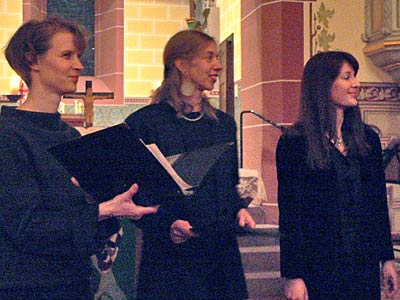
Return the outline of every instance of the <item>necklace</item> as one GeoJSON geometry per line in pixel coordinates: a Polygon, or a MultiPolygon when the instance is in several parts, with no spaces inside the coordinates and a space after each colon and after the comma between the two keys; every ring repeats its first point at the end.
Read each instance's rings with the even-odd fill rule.
{"type": "MultiPolygon", "coordinates": [[[[182,114],[182,118],[188,121],[193,122],[199,121],[204,115],[203,111],[202,113],[201,111],[198,116],[194,118],[189,118],[188,116],[189,114],[188,115],[182,114]]],[[[191,114],[198,114],[196,113],[189,113],[191,114]]]]}
{"type": "Polygon", "coordinates": [[[342,138],[336,138],[335,137],[334,144],[340,147],[341,146],[345,143],[344,142],[342,138]]]}

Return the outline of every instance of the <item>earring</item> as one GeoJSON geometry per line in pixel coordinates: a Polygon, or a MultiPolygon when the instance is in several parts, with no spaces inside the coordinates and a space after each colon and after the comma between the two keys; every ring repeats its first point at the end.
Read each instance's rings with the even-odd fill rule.
{"type": "Polygon", "coordinates": [[[193,95],[195,88],[194,83],[193,85],[192,81],[183,80],[180,87],[181,93],[185,96],[189,97],[193,95]]]}

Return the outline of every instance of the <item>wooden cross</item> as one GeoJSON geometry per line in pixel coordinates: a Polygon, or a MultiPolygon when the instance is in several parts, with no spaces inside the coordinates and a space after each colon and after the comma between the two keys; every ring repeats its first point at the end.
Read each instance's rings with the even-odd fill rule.
{"type": "Polygon", "coordinates": [[[84,105],[84,128],[93,127],[94,113],[94,101],[100,99],[110,99],[114,98],[114,92],[93,92],[92,81],[85,81],[85,92],[77,92],[69,94],[65,94],[62,98],[79,99],[83,99],[84,105]]]}

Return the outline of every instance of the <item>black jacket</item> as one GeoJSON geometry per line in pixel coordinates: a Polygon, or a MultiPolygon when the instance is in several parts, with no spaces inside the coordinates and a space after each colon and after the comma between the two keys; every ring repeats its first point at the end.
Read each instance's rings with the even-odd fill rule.
{"type": "Polygon", "coordinates": [[[59,114],[38,113],[18,110],[3,106],[0,121],[0,253],[0,289],[29,289],[40,290],[63,289],[73,291],[77,285],[89,288],[88,281],[90,270],[90,256],[103,247],[104,240],[99,236],[98,213],[98,205],[91,205],[87,203],[82,190],[71,183],[71,177],[63,167],[46,151],[48,147],[80,135],[77,130],[61,121],[59,114]]]}
{"type": "Polygon", "coordinates": [[[278,192],[281,262],[281,276],[289,278],[301,278],[313,281],[318,277],[333,281],[332,276],[341,276],[338,264],[347,250],[345,244],[349,237],[345,236],[343,232],[350,232],[345,222],[357,231],[352,241],[353,248],[350,257],[361,264],[372,263],[375,269],[379,267],[379,262],[393,259],[393,252],[388,214],[384,171],[382,163],[382,152],[379,137],[372,129],[366,127],[367,142],[371,146],[367,157],[354,158],[358,167],[356,174],[345,173],[349,157],[343,157],[337,149],[332,145],[330,152],[331,163],[328,168],[322,171],[311,170],[307,165],[305,136],[298,134],[284,134],[279,140],[276,153],[276,158],[278,178],[278,192]],[[340,167],[335,166],[335,161],[344,166],[345,172],[340,171],[340,167]],[[358,180],[354,185],[353,180],[358,180]]]}
{"type": "Polygon", "coordinates": [[[204,117],[196,122],[189,122],[177,117],[174,109],[167,104],[154,104],[146,107],[132,114],[125,120],[146,143],[156,143],[165,156],[172,155],[221,142],[234,142],[235,146],[223,156],[211,170],[198,190],[190,197],[180,196],[163,200],[161,206],[156,214],[143,217],[137,224],[143,229],[143,253],[140,269],[138,288],[139,299],[220,299],[221,294],[227,299],[245,299],[247,295],[239,251],[235,234],[236,214],[242,206],[242,202],[235,187],[238,182],[238,161],[236,143],[236,126],[233,119],[222,111],[217,111],[218,121],[204,117]],[[200,238],[193,238],[183,244],[174,244],[169,238],[169,229],[173,222],[179,219],[187,220],[200,235],[200,238]]]}

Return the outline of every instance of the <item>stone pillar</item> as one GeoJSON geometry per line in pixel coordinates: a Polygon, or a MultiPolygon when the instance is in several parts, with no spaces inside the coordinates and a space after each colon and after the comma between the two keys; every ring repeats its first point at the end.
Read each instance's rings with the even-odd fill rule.
{"type": "Polygon", "coordinates": [[[41,20],[45,18],[47,13],[47,0],[23,0],[23,21],[25,22],[29,20],[34,19],[41,20]]]}
{"type": "MultiPolygon", "coordinates": [[[[253,110],[278,124],[290,124],[297,119],[298,114],[301,77],[304,64],[304,9],[305,1],[290,2],[286,1],[254,0],[241,1],[242,19],[242,66],[241,99],[242,110],[253,110]]],[[[275,162],[275,151],[278,138],[281,134],[280,130],[270,125],[253,115],[246,113],[243,117],[243,168],[258,169],[265,183],[268,201],[276,202],[277,196],[277,186],[275,162]]]]}
{"type": "Polygon", "coordinates": [[[96,77],[100,78],[114,94],[114,100],[104,100],[103,104],[124,104],[124,0],[111,1],[105,0],[97,0],[95,3],[95,27],[95,46],[96,50],[95,55],[95,63],[96,61],[95,71],[96,77]]]}

